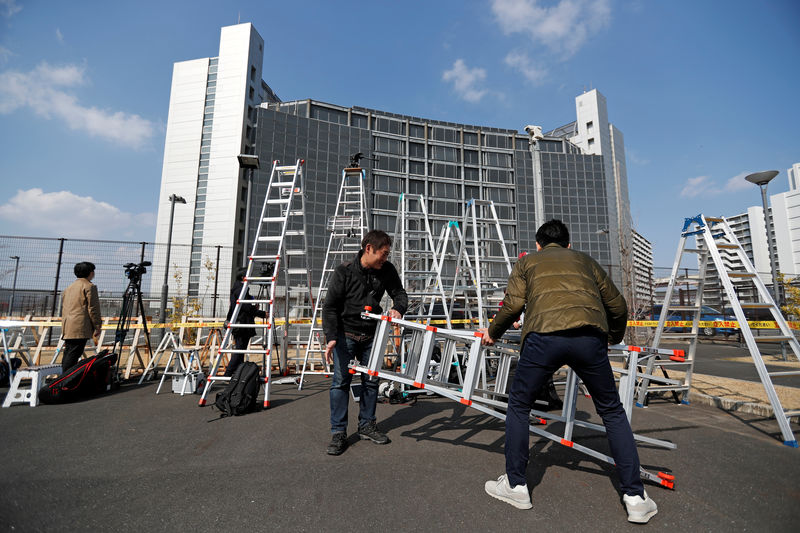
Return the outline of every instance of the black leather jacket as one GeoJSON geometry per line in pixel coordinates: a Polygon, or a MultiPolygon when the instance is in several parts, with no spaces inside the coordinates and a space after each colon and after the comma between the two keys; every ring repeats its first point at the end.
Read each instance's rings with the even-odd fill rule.
{"type": "Polygon", "coordinates": [[[361,250],[352,261],[343,263],[336,268],[331,276],[322,311],[323,329],[327,341],[337,340],[341,333],[348,333],[373,336],[378,322],[362,319],[360,315],[365,306],[371,306],[373,313],[381,314],[380,300],[387,291],[393,302],[393,309],[404,315],[408,306],[408,298],[395,267],[388,261],[379,270],[363,268],[360,260],[363,252],[361,250]]]}

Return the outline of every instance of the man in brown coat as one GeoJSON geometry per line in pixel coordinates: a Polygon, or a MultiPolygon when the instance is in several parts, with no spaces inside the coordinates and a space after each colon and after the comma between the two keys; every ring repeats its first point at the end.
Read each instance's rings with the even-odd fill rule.
{"type": "Polygon", "coordinates": [[[74,272],[77,279],[63,292],[61,312],[62,322],[62,337],[65,341],[61,367],[65,371],[76,364],[83,353],[85,345],[89,338],[98,336],[101,330],[102,321],[97,287],[91,282],[95,274],[95,265],[90,262],[80,262],[75,265],[74,272]]]}
{"type": "Polygon", "coordinates": [[[537,252],[520,259],[513,268],[502,307],[488,329],[484,329],[483,343],[489,345],[501,337],[524,309],[525,314],[520,355],[508,400],[505,443],[506,473],[484,484],[487,493],[520,509],[530,509],[532,505],[526,482],[526,473],[529,457],[529,415],[537,393],[549,376],[563,365],[569,365],[584,383],[604,424],[612,455],[615,461],[629,522],[646,523],[657,511],[657,506],[645,491],[640,476],[639,458],[633,435],[618,394],[608,358],[608,344],[621,342],[627,325],[627,307],[624,299],[606,272],[588,255],[571,249],[568,228],[559,220],[549,220],[536,233],[537,252]]]}

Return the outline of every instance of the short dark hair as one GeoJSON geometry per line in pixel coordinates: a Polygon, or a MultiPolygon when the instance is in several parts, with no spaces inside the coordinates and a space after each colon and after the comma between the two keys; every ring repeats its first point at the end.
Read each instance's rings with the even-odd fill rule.
{"type": "Polygon", "coordinates": [[[536,242],[542,247],[552,243],[556,243],[565,248],[569,246],[570,240],[569,232],[567,226],[561,221],[557,219],[551,219],[540,226],[536,233],[536,242]]]}
{"type": "Polygon", "coordinates": [[[95,271],[95,265],[90,262],[78,262],[74,267],[74,273],[77,278],[87,278],[91,273],[95,271]]]}
{"type": "Polygon", "coordinates": [[[239,281],[244,281],[244,279],[247,273],[247,268],[241,268],[237,270],[236,275],[236,280],[239,281]]]}
{"type": "Polygon", "coordinates": [[[392,243],[391,237],[385,232],[381,230],[372,230],[365,235],[361,243],[362,250],[366,250],[366,246],[370,245],[377,250],[381,249],[387,246],[391,247],[392,243]]]}

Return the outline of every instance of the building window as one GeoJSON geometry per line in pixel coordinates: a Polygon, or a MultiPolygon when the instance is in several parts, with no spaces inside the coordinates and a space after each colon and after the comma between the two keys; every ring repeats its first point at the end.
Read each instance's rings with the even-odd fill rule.
{"type": "Polygon", "coordinates": [[[249,89],[249,96],[250,100],[253,100],[254,98],[255,92],[253,87],[251,86],[249,89]]]}
{"type": "Polygon", "coordinates": [[[256,75],[256,70],[255,66],[251,66],[250,75],[250,77],[251,81],[255,81],[256,75]]]}
{"type": "Polygon", "coordinates": [[[588,138],[588,147],[591,148],[593,147],[595,143],[595,139],[594,138],[590,138],[589,140],[588,138]]]}
{"type": "Polygon", "coordinates": [[[586,123],[587,132],[591,132],[593,129],[593,121],[590,121],[586,123]]]}

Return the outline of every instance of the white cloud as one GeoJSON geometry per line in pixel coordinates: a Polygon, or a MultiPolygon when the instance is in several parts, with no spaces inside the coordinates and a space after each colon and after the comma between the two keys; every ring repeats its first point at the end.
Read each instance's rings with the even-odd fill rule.
{"type": "Polygon", "coordinates": [[[56,28],[56,37],[59,42],[63,44],[64,42],[64,37],[60,29],[61,28],[56,28]]]}
{"type": "Polygon", "coordinates": [[[707,176],[699,176],[697,177],[687,179],[686,183],[680,193],[680,196],[687,198],[692,198],[703,195],[710,195],[715,194],[718,190],[716,182],[707,176]]]}
{"type": "Polygon", "coordinates": [[[604,28],[609,24],[611,11],[608,0],[559,0],[557,4],[550,6],[541,6],[539,0],[492,0],[492,11],[503,32],[508,35],[518,33],[526,35],[540,45],[560,55],[565,59],[575,54],[589,38],[604,28]]]}
{"type": "Polygon", "coordinates": [[[744,179],[750,172],[743,172],[727,180],[725,184],[724,188],[726,192],[737,192],[753,188],[756,186],[749,182],[744,179]]]}
{"type": "Polygon", "coordinates": [[[0,0],[0,15],[9,18],[23,9],[16,4],[15,0],[0,0]]]}
{"type": "Polygon", "coordinates": [[[74,65],[54,66],[43,62],[29,72],[8,71],[0,72],[0,114],[6,114],[23,107],[27,107],[40,116],[47,118],[55,117],[65,122],[70,129],[83,131],[92,136],[98,137],[135,148],[140,148],[155,132],[155,124],[135,114],[99,109],[95,107],[86,107],[79,102],[76,96],[66,90],[86,84],[85,67],[74,65]]]}
{"type": "Polygon", "coordinates": [[[15,55],[9,49],[2,46],[0,46],[0,64],[7,62],[9,58],[13,55],[15,55]]]}
{"type": "Polygon", "coordinates": [[[650,162],[650,160],[642,157],[639,157],[638,153],[626,146],[626,154],[629,160],[633,163],[637,165],[648,165],[650,162]]]}
{"type": "Polygon", "coordinates": [[[476,103],[480,101],[488,92],[488,90],[480,87],[481,83],[486,79],[486,73],[485,69],[476,67],[471,69],[467,67],[463,59],[457,59],[450,70],[446,70],[441,78],[445,81],[452,81],[455,90],[461,98],[469,102],[476,103]]]}
{"type": "Polygon", "coordinates": [[[38,187],[26,190],[20,190],[6,203],[0,206],[0,219],[14,223],[19,230],[60,237],[97,239],[101,238],[110,239],[132,238],[142,234],[142,228],[155,228],[156,215],[152,213],[127,213],[108,203],[96,200],[89,196],[80,196],[68,191],[51,192],[47,193],[38,187]]]}
{"type": "Polygon", "coordinates": [[[512,51],[504,59],[505,64],[520,72],[529,82],[535,85],[539,85],[546,79],[547,73],[546,69],[533,65],[533,64],[527,53],[519,51],[512,51]]]}

